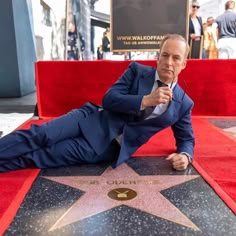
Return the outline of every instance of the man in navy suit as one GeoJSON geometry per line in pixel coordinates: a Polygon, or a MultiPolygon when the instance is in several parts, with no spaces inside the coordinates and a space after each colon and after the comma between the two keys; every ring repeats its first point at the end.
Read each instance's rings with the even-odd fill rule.
{"type": "Polygon", "coordinates": [[[134,62],[130,64],[127,69],[114,85],[112,85],[103,98],[102,108],[91,103],[87,103],[80,108],[75,109],[64,115],[39,126],[34,124],[29,130],[18,130],[0,139],[0,172],[30,167],[46,168],[63,166],[76,165],[86,163],[96,163],[104,161],[111,161],[114,168],[129,159],[136,150],[150,139],[153,135],[166,128],[171,126],[176,142],[176,152],[169,155],[166,159],[171,162],[174,169],[179,170],[185,170],[193,158],[194,142],[194,136],[192,127],[191,114],[193,106],[193,102],[182,89],[178,83],[178,75],[186,65],[186,60],[189,50],[188,44],[184,38],[179,35],[172,34],[166,36],[161,43],[160,54],[157,69],[134,62]],[[158,85],[161,81],[165,86],[158,85]],[[145,114],[149,110],[149,114],[145,114]]]}

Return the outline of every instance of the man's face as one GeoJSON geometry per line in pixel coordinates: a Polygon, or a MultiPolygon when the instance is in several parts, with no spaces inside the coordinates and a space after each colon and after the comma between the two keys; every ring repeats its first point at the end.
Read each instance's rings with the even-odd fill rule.
{"type": "Polygon", "coordinates": [[[191,12],[197,14],[198,10],[199,10],[200,6],[198,2],[193,2],[192,6],[191,7],[191,12]]]}
{"type": "Polygon", "coordinates": [[[168,39],[163,45],[162,49],[161,50],[158,62],[158,66],[157,68],[158,74],[162,81],[167,83],[171,83],[172,81],[176,81],[179,74],[185,67],[186,65],[186,46],[184,42],[180,40],[176,39],[168,39]]]}

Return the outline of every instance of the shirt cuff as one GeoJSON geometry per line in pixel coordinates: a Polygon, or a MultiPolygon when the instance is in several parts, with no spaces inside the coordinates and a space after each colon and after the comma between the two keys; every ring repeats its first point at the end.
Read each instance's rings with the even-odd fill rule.
{"type": "Polygon", "coordinates": [[[181,152],[180,154],[182,154],[186,156],[187,156],[189,163],[192,163],[193,159],[191,155],[185,152],[181,152]]]}

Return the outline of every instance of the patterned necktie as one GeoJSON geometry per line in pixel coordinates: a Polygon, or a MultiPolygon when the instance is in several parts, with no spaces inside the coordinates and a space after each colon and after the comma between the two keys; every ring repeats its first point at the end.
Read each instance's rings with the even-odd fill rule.
{"type": "MultiPolygon", "coordinates": [[[[145,119],[150,115],[151,115],[154,110],[156,106],[150,106],[152,107],[148,107],[144,109],[141,113],[140,118],[139,116],[139,120],[143,120],[145,119]]],[[[168,87],[168,85],[159,80],[157,80],[158,88],[161,87],[168,87]]]]}

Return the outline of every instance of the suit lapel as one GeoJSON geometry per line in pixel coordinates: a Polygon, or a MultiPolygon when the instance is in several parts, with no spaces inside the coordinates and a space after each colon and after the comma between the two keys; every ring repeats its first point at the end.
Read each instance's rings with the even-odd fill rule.
{"type": "Polygon", "coordinates": [[[174,101],[178,103],[182,103],[184,95],[185,95],[185,91],[184,93],[183,91],[180,87],[178,83],[177,83],[173,91],[173,97],[172,101],[174,101]]]}
{"type": "Polygon", "coordinates": [[[152,68],[154,69],[150,72],[143,73],[140,79],[138,87],[138,94],[143,95],[149,94],[152,90],[155,79],[155,77],[156,69],[152,68]]]}

